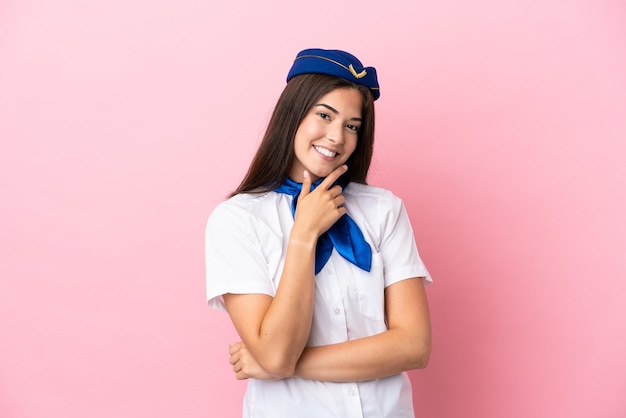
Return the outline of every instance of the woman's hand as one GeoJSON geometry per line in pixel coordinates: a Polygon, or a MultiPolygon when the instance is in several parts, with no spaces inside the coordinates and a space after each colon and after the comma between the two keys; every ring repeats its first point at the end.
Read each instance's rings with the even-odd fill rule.
{"type": "Polygon", "coordinates": [[[325,232],[342,216],[347,212],[343,205],[345,201],[341,186],[333,184],[340,176],[346,172],[348,166],[342,165],[329,174],[315,190],[311,191],[311,187],[312,181],[309,173],[305,170],[301,193],[298,198],[295,216],[295,221],[293,229],[304,237],[311,238],[312,233],[316,239],[325,232]]]}
{"type": "Polygon", "coordinates": [[[244,345],[243,342],[238,342],[229,344],[230,363],[233,367],[237,380],[244,380],[250,378],[265,380],[277,380],[280,379],[267,373],[258,363],[244,345]]]}

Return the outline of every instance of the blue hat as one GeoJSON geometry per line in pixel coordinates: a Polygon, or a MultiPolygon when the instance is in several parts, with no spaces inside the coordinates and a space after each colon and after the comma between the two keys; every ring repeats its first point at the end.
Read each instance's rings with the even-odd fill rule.
{"type": "Polygon", "coordinates": [[[375,67],[363,67],[362,63],[354,56],[347,52],[339,50],[307,49],[298,53],[287,77],[287,82],[297,75],[310,73],[323,74],[339,77],[370,88],[374,101],[380,97],[380,91],[375,67]]]}

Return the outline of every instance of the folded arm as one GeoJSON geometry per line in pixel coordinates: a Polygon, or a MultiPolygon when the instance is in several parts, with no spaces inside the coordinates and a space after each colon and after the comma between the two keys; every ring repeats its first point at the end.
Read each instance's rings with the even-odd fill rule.
{"type": "MultiPolygon", "coordinates": [[[[431,331],[429,311],[423,280],[418,277],[397,282],[385,289],[385,304],[388,330],[376,335],[341,343],[304,349],[292,375],[306,379],[339,382],[362,381],[386,377],[408,370],[422,368],[428,364],[431,348],[431,331]]],[[[247,351],[245,343],[232,345],[230,351],[232,364],[238,369],[237,379],[253,378],[264,379],[269,378],[261,365],[255,361],[254,353],[247,351]]]]}
{"type": "Polygon", "coordinates": [[[388,287],[385,292],[385,301],[388,330],[380,334],[341,343],[305,349],[297,365],[294,375],[303,378],[317,380],[339,382],[362,381],[386,377],[408,370],[422,368],[428,364],[431,347],[431,331],[428,306],[423,281],[420,277],[401,281],[388,287]]]}

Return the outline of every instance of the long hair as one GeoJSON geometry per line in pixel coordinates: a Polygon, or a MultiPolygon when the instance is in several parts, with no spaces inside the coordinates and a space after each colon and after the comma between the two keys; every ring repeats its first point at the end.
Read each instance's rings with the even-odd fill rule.
{"type": "Polygon", "coordinates": [[[236,190],[229,195],[232,196],[242,193],[260,193],[273,190],[288,177],[294,158],[294,140],[297,129],[304,118],[321,97],[338,88],[355,88],[362,93],[362,123],[359,131],[356,149],[345,163],[349,168],[345,175],[347,180],[365,184],[372,157],[374,141],[374,108],[373,97],[368,88],[341,78],[320,74],[303,74],[290,79],[277,102],[262,141],[243,180],[236,190]]]}

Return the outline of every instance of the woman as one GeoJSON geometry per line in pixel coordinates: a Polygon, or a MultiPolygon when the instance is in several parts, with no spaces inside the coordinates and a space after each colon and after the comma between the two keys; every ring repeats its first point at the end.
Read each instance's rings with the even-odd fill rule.
{"type": "Polygon", "coordinates": [[[349,53],[336,50],[310,49],[299,52],[287,77],[287,84],[276,106],[262,142],[243,181],[229,199],[218,206],[208,219],[206,234],[207,292],[209,306],[227,311],[242,341],[229,345],[230,361],[237,379],[250,379],[244,403],[244,417],[414,417],[410,385],[405,371],[427,366],[431,343],[429,314],[424,285],[431,280],[418,254],[408,216],[401,200],[385,190],[365,184],[372,156],[374,133],[374,102],[380,95],[376,72],[349,53]]]}

